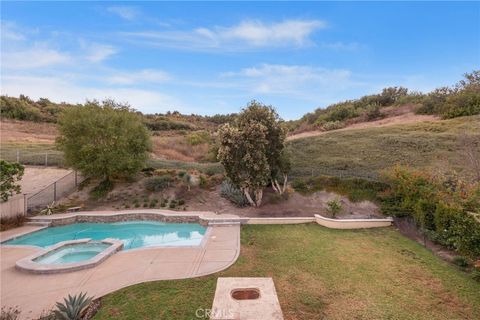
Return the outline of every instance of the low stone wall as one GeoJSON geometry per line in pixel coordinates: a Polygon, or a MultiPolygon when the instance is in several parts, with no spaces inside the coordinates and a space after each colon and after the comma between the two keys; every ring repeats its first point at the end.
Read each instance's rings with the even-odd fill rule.
{"type": "Polygon", "coordinates": [[[179,214],[170,215],[161,213],[151,212],[113,212],[108,214],[90,213],[83,213],[74,213],[66,215],[39,216],[30,218],[30,221],[50,223],[50,226],[59,226],[77,223],[100,222],[107,223],[127,221],[137,220],[154,221],[174,223],[198,223],[207,226],[209,220],[203,219],[198,215],[188,214],[183,215],[179,214]]]}
{"type": "Polygon", "coordinates": [[[382,219],[332,219],[321,216],[316,214],[315,217],[315,221],[319,224],[325,227],[335,229],[359,229],[366,228],[387,227],[392,225],[393,219],[389,217],[382,219]]]}
{"type": "Polygon", "coordinates": [[[270,218],[242,218],[242,223],[245,224],[299,224],[315,222],[315,218],[313,217],[283,217],[277,218],[274,217],[270,218]]]}

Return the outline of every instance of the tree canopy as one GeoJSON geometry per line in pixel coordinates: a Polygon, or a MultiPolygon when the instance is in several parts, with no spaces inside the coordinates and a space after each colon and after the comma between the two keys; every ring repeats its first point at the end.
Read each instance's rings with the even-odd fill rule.
{"type": "Polygon", "coordinates": [[[286,175],[289,169],[288,158],[284,151],[285,132],[281,124],[281,120],[273,107],[264,105],[256,101],[252,101],[238,116],[234,123],[222,126],[219,131],[220,147],[218,153],[218,158],[224,166],[228,177],[234,185],[241,189],[252,206],[260,206],[264,188],[271,182],[275,191],[283,193],[286,183],[286,175]],[[278,174],[283,174],[284,180],[283,188],[277,181],[278,174]]]}
{"type": "Polygon", "coordinates": [[[20,181],[24,173],[24,168],[21,164],[8,162],[4,160],[0,160],[0,196],[1,200],[6,201],[15,193],[17,194],[21,192],[21,187],[16,182],[20,181]]]}
{"type": "Polygon", "coordinates": [[[113,177],[132,175],[140,170],[144,165],[151,147],[150,136],[139,115],[127,105],[119,104],[112,100],[107,100],[100,103],[95,101],[87,103],[83,106],[74,107],[64,110],[59,118],[59,126],[60,136],[57,141],[58,147],[64,152],[67,165],[71,166],[87,176],[101,178],[108,180],[113,177]]]}

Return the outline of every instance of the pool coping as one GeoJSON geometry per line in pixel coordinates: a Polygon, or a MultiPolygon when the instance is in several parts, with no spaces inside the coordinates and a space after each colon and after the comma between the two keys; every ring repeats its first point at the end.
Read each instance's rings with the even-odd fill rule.
{"type": "Polygon", "coordinates": [[[82,238],[84,239],[62,241],[46,249],[42,249],[29,256],[21,259],[16,262],[15,267],[19,271],[37,274],[53,274],[71,272],[95,267],[114,254],[123,248],[123,241],[110,238],[97,241],[100,242],[109,244],[111,245],[93,257],[87,260],[73,263],[57,264],[43,264],[33,261],[36,259],[62,247],[74,244],[87,243],[93,240],[89,238],[82,238]]]}

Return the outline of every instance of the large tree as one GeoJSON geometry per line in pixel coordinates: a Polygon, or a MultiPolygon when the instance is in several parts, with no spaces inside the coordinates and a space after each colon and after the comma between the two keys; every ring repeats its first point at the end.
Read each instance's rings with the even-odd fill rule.
{"type": "Polygon", "coordinates": [[[219,131],[220,147],[218,153],[218,158],[224,166],[228,177],[235,185],[241,189],[252,206],[260,206],[263,194],[263,190],[270,182],[275,191],[281,193],[285,190],[289,165],[288,158],[284,151],[285,132],[281,124],[281,120],[275,110],[270,106],[266,106],[253,100],[238,116],[234,123],[222,126],[219,131]],[[283,183],[278,183],[278,177],[283,178],[283,183]]]}
{"type": "Polygon", "coordinates": [[[59,126],[60,136],[57,141],[58,147],[64,152],[67,165],[79,170],[83,174],[90,177],[102,178],[106,181],[113,177],[124,176],[129,176],[139,171],[144,166],[151,145],[149,132],[142,122],[140,116],[127,105],[118,104],[112,100],[107,100],[101,103],[95,101],[86,103],[85,106],[72,107],[64,111],[59,118],[59,126]]]}
{"type": "Polygon", "coordinates": [[[8,162],[4,160],[0,160],[0,199],[3,201],[7,201],[12,195],[21,193],[21,186],[16,182],[20,181],[24,173],[24,168],[21,164],[8,162]]]}

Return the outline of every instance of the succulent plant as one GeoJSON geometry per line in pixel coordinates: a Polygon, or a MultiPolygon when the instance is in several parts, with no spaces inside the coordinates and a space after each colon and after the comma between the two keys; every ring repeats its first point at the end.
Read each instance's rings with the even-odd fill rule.
{"type": "Polygon", "coordinates": [[[68,298],[64,298],[64,302],[56,302],[56,310],[53,311],[57,319],[62,320],[80,320],[82,313],[85,308],[89,306],[92,300],[92,297],[86,297],[86,293],[80,293],[74,296],[68,295],[68,298]]]}
{"type": "Polygon", "coordinates": [[[222,182],[220,190],[221,196],[227,199],[239,207],[243,207],[247,205],[248,205],[248,201],[242,191],[235,186],[234,186],[230,181],[226,180],[222,182]]]}

